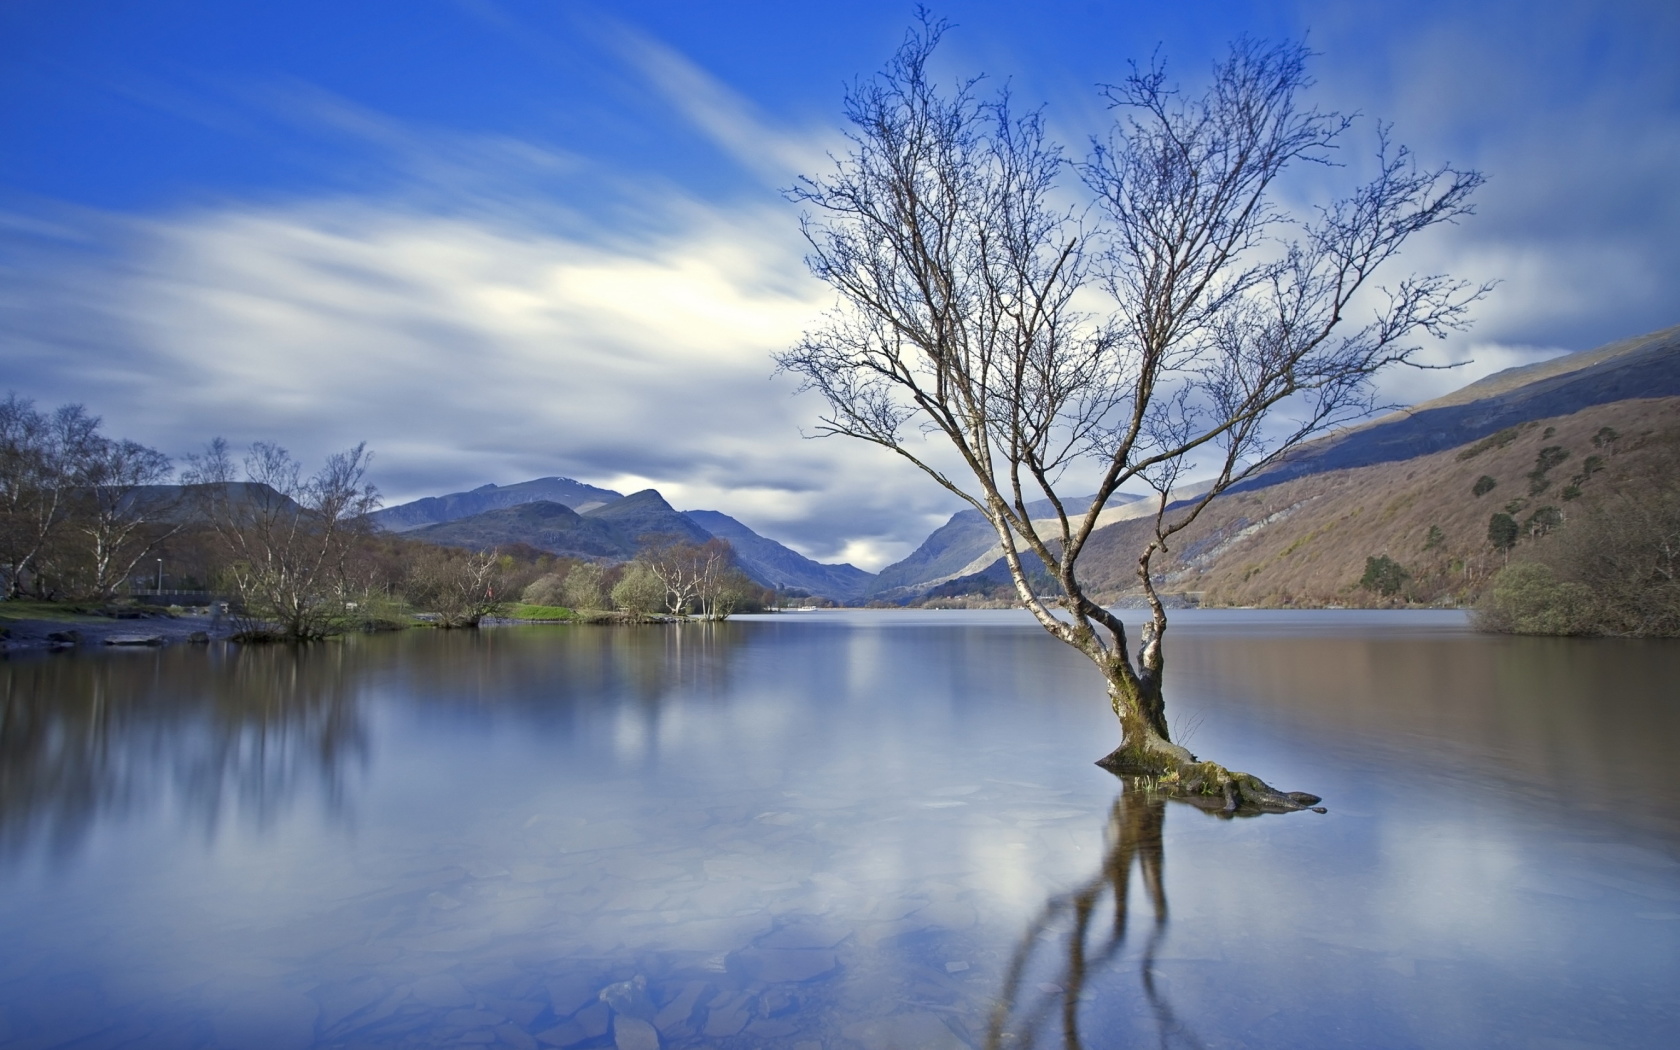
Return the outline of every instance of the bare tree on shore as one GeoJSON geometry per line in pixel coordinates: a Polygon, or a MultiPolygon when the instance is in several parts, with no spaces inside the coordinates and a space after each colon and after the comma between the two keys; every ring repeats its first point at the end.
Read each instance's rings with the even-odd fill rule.
{"type": "Polygon", "coordinates": [[[377,490],[364,480],[369,458],[363,445],[329,456],[320,470],[306,478],[301,464],[285,449],[270,442],[255,442],[243,462],[243,481],[238,480],[226,442],[218,437],[201,456],[194,456],[183,480],[196,486],[204,517],[225,549],[228,577],[243,608],[249,633],[299,640],[323,637],[343,628],[354,591],[349,565],[356,541],[372,529],[368,515],[380,505],[377,490]]]}

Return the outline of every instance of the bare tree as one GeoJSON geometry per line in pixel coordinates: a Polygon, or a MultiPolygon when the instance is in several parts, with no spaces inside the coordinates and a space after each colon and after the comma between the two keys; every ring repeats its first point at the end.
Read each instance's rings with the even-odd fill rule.
{"type": "MultiPolygon", "coordinates": [[[[1222,491],[1313,435],[1372,411],[1374,374],[1413,358],[1412,336],[1457,328],[1483,290],[1440,276],[1411,276],[1379,288],[1373,278],[1414,233],[1465,214],[1479,174],[1447,168],[1422,170],[1382,132],[1375,178],[1303,216],[1277,204],[1276,181],[1291,165],[1327,162],[1350,120],[1300,105],[1309,54],[1301,45],[1236,44],[1199,97],[1180,95],[1159,67],[1140,69],[1106,92],[1118,118],[1110,136],[1077,166],[1047,136],[1040,114],[1014,112],[1007,90],[982,99],[978,79],[941,91],[926,68],[945,26],[924,16],[880,75],[856,83],[844,99],[851,146],[827,173],[800,180],[790,195],[803,205],[809,269],[837,292],[838,306],[777,361],[829,402],[819,431],[874,442],[906,458],[989,520],[1020,599],[1048,632],[1087,655],[1104,674],[1123,740],[1105,765],[1160,776],[1195,762],[1169,735],[1161,689],[1167,619],[1150,562],[1222,491]],[[1152,537],[1138,555],[1138,579],[1152,613],[1134,654],[1121,620],[1086,594],[1076,566],[1107,502],[1125,484],[1150,486],[1157,496],[1152,537]],[[1084,219],[1056,201],[1071,166],[1092,198],[1084,219]],[[1189,471],[1212,472],[1211,484],[1191,501],[1171,498],[1189,471]],[[1039,594],[1028,563],[1041,564],[1054,583],[1039,594]],[[1094,497],[1074,504],[1057,491],[1073,484],[1094,497]],[[1036,522],[1027,508],[1042,499],[1054,510],[1036,522]]],[[[1236,781],[1245,797],[1277,799],[1259,780],[1219,769],[1212,789],[1236,781]]]]}
{"type": "Polygon", "coordinates": [[[319,472],[305,478],[301,465],[282,446],[256,441],[243,462],[244,482],[236,481],[228,446],[218,437],[201,456],[190,457],[184,480],[198,489],[205,516],[228,552],[228,579],[236,591],[249,621],[245,633],[252,637],[276,636],[292,640],[319,638],[342,630],[348,621],[348,604],[351,598],[350,559],[355,542],[370,530],[368,515],[380,505],[377,490],[364,480],[369,458],[364,445],[330,456],[319,472]]]}
{"type": "Polygon", "coordinates": [[[406,597],[417,607],[438,614],[437,626],[444,628],[477,627],[484,617],[497,614],[506,603],[505,577],[509,566],[495,549],[476,552],[435,547],[421,552],[412,562],[405,588],[406,597]]]}
{"type": "Polygon", "coordinates": [[[669,534],[651,534],[641,537],[642,547],[636,558],[665,588],[664,606],[673,614],[685,617],[692,610],[705,619],[722,619],[729,615],[738,599],[734,550],[726,540],[716,537],[697,544],[669,534]]]}
{"type": "Polygon", "coordinates": [[[180,502],[174,490],[154,488],[167,479],[172,469],[169,458],[157,450],[129,440],[99,438],[87,456],[77,494],[72,530],[82,538],[82,556],[87,560],[85,591],[100,598],[109,598],[129,579],[139,562],[165,540],[184,528],[177,512],[180,502]]]}
{"type": "Polygon", "coordinates": [[[12,393],[0,404],[0,560],[8,596],[21,597],[28,580],[39,597],[48,596],[43,559],[54,536],[66,522],[72,496],[84,483],[88,461],[100,441],[98,417],[90,416],[81,404],[66,404],[48,414],[36,410],[32,401],[12,393]]]}

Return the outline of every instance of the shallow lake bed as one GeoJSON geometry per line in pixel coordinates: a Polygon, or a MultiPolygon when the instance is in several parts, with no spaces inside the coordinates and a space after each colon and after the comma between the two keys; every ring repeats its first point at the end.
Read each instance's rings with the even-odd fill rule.
{"type": "Polygon", "coordinates": [[[1069,1002],[1089,1045],[1654,1047],[1680,1044],[1680,792],[1666,772],[1680,732],[1676,643],[1491,638],[1471,633],[1458,613],[1182,612],[1169,635],[1169,713],[1192,749],[1289,789],[1322,794],[1330,811],[1223,821],[1180,804],[1147,804],[1091,763],[1115,743],[1098,677],[1021,613],[854,611],[650,627],[520,627],[362,637],[300,649],[230,647],[17,658],[3,663],[5,795],[0,798],[0,1044],[24,1046],[297,1046],[426,1045],[902,1048],[1059,1042],[1069,1002]],[[1125,862],[1126,936],[1114,938],[1116,857],[1125,862]]]}

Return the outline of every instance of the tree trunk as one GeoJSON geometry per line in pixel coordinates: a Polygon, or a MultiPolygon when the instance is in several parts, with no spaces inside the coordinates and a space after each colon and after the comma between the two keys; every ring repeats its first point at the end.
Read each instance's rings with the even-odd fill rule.
{"type": "Polygon", "coordinates": [[[1117,749],[1097,763],[1114,772],[1126,775],[1156,776],[1166,774],[1183,765],[1197,762],[1196,756],[1183,747],[1172,742],[1165,722],[1164,703],[1157,678],[1147,674],[1140,676],[1122,660],[1111,660],[1104,669],[1111,706],[1120,724],[1122,741],[1117,749]]]}
{"type": "Polygon", "coordinates": [[[1321,797],[1306,792],[1281,792],[1251,774],[1231,770],[1213,761],[1204,761],[1171,740],[1164,716],[1164,700],[1160,685],[1164,663],[1160,644],[1161,628],[1153,623],[1146,625],[1139,661],[1143,671],[1135,670],[1120,652],[1098,661],[1107,679],[1110,702],[1121,727],[1121,745],[1095,763],[1122,778],[1141,779],[1153,790],[1189,801],[1198,806],[1230,817],[1242,812],[1284,812],[1317,806],[1321,797]]]}

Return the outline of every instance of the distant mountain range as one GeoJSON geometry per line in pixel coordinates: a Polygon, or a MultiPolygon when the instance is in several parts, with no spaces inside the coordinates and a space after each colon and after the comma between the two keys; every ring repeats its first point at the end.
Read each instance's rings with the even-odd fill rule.
{"type": "Polygon", "coordinates": [[[627,496],[564,478],[544,478],[509,486],[488,485],[467,492],[431,497],[381,511],[374,517],[383,527],[428,542],[479,549],[522,543],[557,554],[600,560],[626,560],[633,557],[647,535],[668,535],[699,544],[717,536],[730,542],[741,569],[760,584],[785,590],[800,590],[842,602],[859,600],[875,576],[848,564],[821,564],[755,532],[737,520],[716,511],[677,512],[656,490],[648,489],[627,496]]]}
{"type": "Polygon", "coordinates": [[[592,486],[568,478],[546,477],[508,486],[484,485],[470,491],[426,498],[378,511],[371,517],[383,528],[398,533],[456,520],[487,511],[543,501],[557,503],[581,513],[624,497],[622,493],[592,486]]]}
{"type": "MultiPolygon", "coordinates": [[[[1002,563],[1002,549],[992,525],[977,511],[971,509],[957,512],[906,558],[880,570],[868,592],[873,599],[896,600],[919,596],[937,588],[983,573],[1002,563]]],[[[1145,508],[1137,496],[1117,494],[1098,520],[1104,525],[1130,517],[1145,508]]],[[[1054,517],[1054,506],[1047,499],[1027,504],[1028,511],[1036,521],[1054,517]]],[[[1063,501],[1071,516],[1089,505],[1090,496],[1083,496],[1063,501]]],[[[988,581],[999,575],[994,570],[987,577],[988,581]]],[[[1000,578],[1007,580],[1007,571],[1000,578]]]]}
{"type": "Polygon", "coordinates": [[[708,532],[731,543],[741,564],[755,579],[784,590],[802,590],[843,601],[857,600],[865,595],[876,575],[846,563],[830,564],[815,562],[777,542],[759,535],[734,518],[716,511],[697,510],[685,512],[686,516],[708,532]]]}

